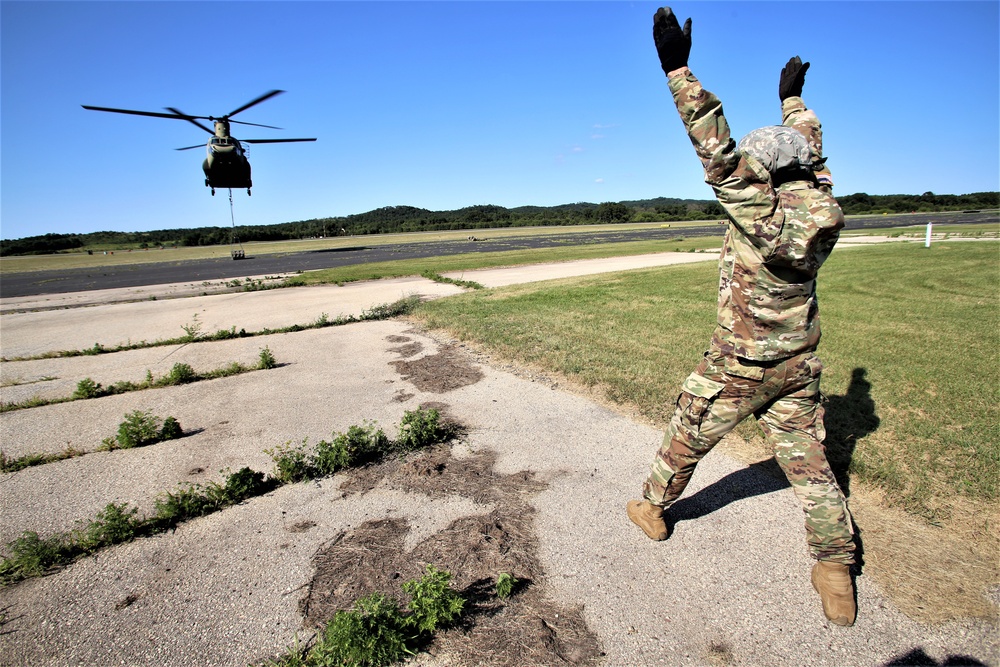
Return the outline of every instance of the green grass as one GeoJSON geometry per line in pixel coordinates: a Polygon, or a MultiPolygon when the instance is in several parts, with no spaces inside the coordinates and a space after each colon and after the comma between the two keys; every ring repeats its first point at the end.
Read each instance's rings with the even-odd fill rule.
{"type": "MultiPolygon", "coordinates": [[[[822,271],[819,287],[824,335],[819,351],[825,365],[823,390],[843,413],[866,405],[853,372],[862,368],[877,422],[862,431],[838,434],[852,448],[850,477],[880,486],[897,505],[930,518],[946,515],[950,497],[957,494],[976,500],[997,500],[1000,463],[1000,356],[999,245],[986,243],[936,243],[929,250],[918,244],[891,244],[836,251],[822,271]]],[[[414,314],[432,328],[448,329],[462,339],[477,341],[510,358],[563,374],[585,385],[599,387],[609,399],[635,408],[664,428],[681,381],[695,367],[714,327],[717,275],[714,262],[538,283],[475,292],[423,303],[414,314]]],[[[851,429],[862,423],[847,416],[839,428],[851,429]]]]}

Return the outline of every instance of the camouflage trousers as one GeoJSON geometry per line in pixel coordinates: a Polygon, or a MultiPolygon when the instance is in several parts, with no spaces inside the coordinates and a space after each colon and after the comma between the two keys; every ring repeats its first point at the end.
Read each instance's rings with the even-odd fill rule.
{"type": "Polygon", "coordinates": [[[714,340],[712,346],[693,373],[684,382],[668,430],[651,466],[651,473],[644,485],[643,494],[650,503],[667,508],[681,496],[700,460],[729,432],[751,414],[756,418],[774,451],[775,457],[804,509],[808,545],[814,558],[848,564],[854,563],[853,525],[844,496],[829,465],[823,444],[825,433],[819,390],[822,367],[818,358],[811,352],[777,362],[751,362],[726,353],[714,340]]]}

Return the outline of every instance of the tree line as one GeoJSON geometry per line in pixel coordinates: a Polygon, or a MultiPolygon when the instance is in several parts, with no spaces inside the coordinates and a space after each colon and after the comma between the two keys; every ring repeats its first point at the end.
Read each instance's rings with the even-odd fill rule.
{"type": "MultiPolygon", "coordinates": [[[[567,204],[549,207],[529,206],[510,208],[493,205],[476,205],[448,211],[435,211],[409,206],[389,206],[358,214],[256,226],[238,226],[235,234],[241,242],[287,240],[324,237],[425,231],[468,230],[509,227],[615,224],[631,222],[670,222],[690,220],[720,219],[724,217],[723,209],[716,201],[668,198],[657,198],[635,201],[567,204]]],[[[43,254],[98,248],[133,248],[222,245],[231,243],[234,231],[226,227],[201,227],[186,229],[171,229],[146,232],[121,232],[105,231],[77,234],[48,234],[17,239],[0,239],[0,256],[43,254]]],[[[918,195],[871,195],[860,193],[837,197],[846,215],[991,209],[1000,208],[1000,192],[983,192],[959,195],[936,195],[932,191],[918,195]]]]}

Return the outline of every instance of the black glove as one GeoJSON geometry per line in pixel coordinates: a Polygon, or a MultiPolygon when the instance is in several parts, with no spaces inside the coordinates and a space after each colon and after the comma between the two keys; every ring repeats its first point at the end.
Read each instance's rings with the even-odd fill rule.
{"type": "Polygon", "coordinates": [[[788,97],[797,96],[801,96],[806,72],[810,65],[809,61],[803,64],[799,56],[793,56],[788,62],[781,72],[779,84],[779,97],[782,102],[788,97]]]}
{"type": "Polygon", "coordinates": [[[676,17],[668,6],[659,9],[654,16],[653,35],[655,44],[663,71],[666,73],[686,66],[691,48],[691,18],[687,19],[682,30],[676,17]]]}

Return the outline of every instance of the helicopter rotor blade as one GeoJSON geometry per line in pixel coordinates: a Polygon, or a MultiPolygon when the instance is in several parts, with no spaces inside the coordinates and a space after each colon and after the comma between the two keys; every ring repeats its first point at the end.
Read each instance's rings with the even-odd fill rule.
{"type": "Polygon", "coordinates": [[[210,129],[196,120],[205,117],[190,116],[175,108],[167,107],[168,110],[174,112],[181,119],[186,120],[191,123],[210,134],[214,134],[214,130],[210,129]]]}
{"type": "Polygon", "coordinates": [[[204,148],[206,144],[196,144],[198,145],[189,146],[175,149],[175,150],[180,151],[193,149],[198,148],[204,148]]]}
{"type": "Polygon", "coordinates": [[[239,113],[268,99],[286,91],[280,90],[272,90],[247,103],[226,115],[224,118],[229,119],[230,117],[239,113]]]}
{"type": "Polygon", "coordinates": [[[291,139],[239,139],[243,142],[253,144],[276,143],[305,142],[312,142],[318,140],[315,138],[293,138],[291,139]]]}
{"type": "Polygon", "coordinates": [[[271,129],[281,130],[283,128],[272,126],[253,123],[229,119],[228,122],[236,124],[248,125],[250,126],[261,127],[271,129]]]}
{"type": "Polygon", "coordinates": [[[160,112],[152,112],[132,110],[81,105],[84,109],[91,110],[136,115],[187,120],[188,118],[182,114],[180,115],[173,113],[169,114],[160,112]]]}

